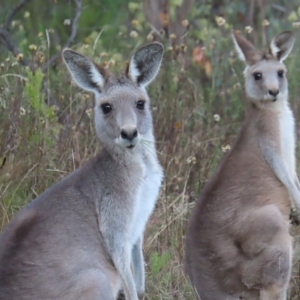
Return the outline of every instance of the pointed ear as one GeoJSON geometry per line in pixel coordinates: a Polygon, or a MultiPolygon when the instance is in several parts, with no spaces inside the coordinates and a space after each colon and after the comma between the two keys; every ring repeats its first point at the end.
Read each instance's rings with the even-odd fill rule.
{"type": "Polygon", "coordinates": [[[93,93],[98,93],[102,90],[106,80],[107,80],[108,74],[106,70],[98,66],[94,63],[88,58],[74,51],[69,49],[65,49],[62,53],[63,59],[66,64],[69,71],[77,85],[85,90],[95,92],[93,93]]]}
{"type": "Polygon", "coordinates": [[[295,40],[295,39],[292,32],[290,31],[286,31],[279,34],[273,38],[270,44],[270,53],[275,57],[281,62],[288,57],[293,47],[295,40]]]}
{"type": "Polygon", "coordinates": [[[240,34],[237,32],[233,30],[232,33],[232,39],[234,43],[237,52],[240,59],[244,61],[247,65],[251,65],[256,61],[258,60],[260,55],[258,50],[245,38],[240,34]]]}
{"type": "Polygon", "coordinates": [[[163,47],[160,43],[154,42],[143,47],[139,49],[133,54],[131,58],[126,72],[129,77],[140,86],[145,87],[155,78],[159,70],[162,61],[163,53],[164,52],[163,47]]]}

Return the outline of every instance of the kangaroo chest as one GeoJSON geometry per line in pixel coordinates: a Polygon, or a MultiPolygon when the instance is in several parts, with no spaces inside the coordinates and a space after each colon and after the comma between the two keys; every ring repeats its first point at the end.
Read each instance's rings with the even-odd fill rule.
{"type": "Polygon", "coordinates": [[[162,169],[158,162],[156,158],[152,157],[153,158],[144,158],[141,163],[143,171],[141,184],[138,192],[136,195],[134,212],[132,220],[130,233],[131,233],[129,237],[134,245],[140,237],[142,237],[144,230],[147,222],[151,214],[154,209],[158,196],[163,174],[162,173],[162,169]]]}
{"type": "Polygon", "coordinates": [[[295,141],[296,143],[295,134],[295,127],[293,114],[291,110],[288,105],[285,105],[281,113],[280,114],[279,123],[280,129],[281,145],[282,157],[288,171],[293,178],[296,174],[295,159],[295,141]]]}

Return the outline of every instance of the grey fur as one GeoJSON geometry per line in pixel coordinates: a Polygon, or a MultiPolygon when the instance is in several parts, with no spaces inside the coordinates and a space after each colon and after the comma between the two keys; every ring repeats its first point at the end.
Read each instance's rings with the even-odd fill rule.
{"type": "MultiPolygon", "coordinates": [[[[85,57],[67,48],[63,53],[64,59],[74,79],[82,88],[95,92],[95,127],[103,149],[99,155],[47,190],[17,214],[0,236],[0,300],[73,300],[77,299],[92,300],[114,300],[122,286],[127,300],[142,299],[145,289],[144,263],[142,249],[143,231],[156,202],[163,174],[156,155],[149,99],[141,81],[137,84],[129,70],[118,79],[85,57]],[[128,132],[137,129],[137,134],[128,139],[121,136],[121,130],[128,132]],[[108,114],[104,114],[102,104],[110,104],[113,108],[108,114]],[[144,110],[138,109],[137,104],[140,99],[145,102],[144,110]],[[134,274],[130,271],[132,263],[134,274]]],[[[138,60],[145,60],[146,70],[144,75],[145,66],[140,70],[138,66],[134,66],[147,83],[152,80],[157,73],[161,63],[164,48],[156,42],[143,47],[145,57],[138,51],[132,55],[132,61],[138,52],[138,60]]]]}

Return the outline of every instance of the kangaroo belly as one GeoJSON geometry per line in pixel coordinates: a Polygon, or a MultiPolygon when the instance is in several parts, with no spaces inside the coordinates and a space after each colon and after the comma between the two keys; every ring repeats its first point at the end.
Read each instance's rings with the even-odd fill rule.
{"type": "Polygon", "coordinates": [[[292,239],[289,233],[289,224],[280,211],[274,204],[269,204],[260,208],[244,213],[236,223],[235,232],[230,232],[231,239],[224,231],[223,247],[215,246],[216,252],[214,266],[220,265],[220,267],[215,274],[227,290],[235,290],[240,293],[253,289],[257,289],[261,286],[269,286],[277,284],[286,285],[289,279],[291,267],[292,249],[292,239]]]}

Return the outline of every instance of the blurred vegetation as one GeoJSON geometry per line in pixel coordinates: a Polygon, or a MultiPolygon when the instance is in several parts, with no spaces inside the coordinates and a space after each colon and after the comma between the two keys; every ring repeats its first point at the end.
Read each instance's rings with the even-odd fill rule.
{"type": "MultiPolygon", "coordinates": [[[[216,168],[224,153],[228,150],[242,123],[245,112],[245,103],[243,97],[242,63],[238,61],[230,36],[231,28],[238,29],[259,47],[266,47],[273,36],[283,30],[294,30],[297,41],[292,53],[286,62],[289,72],[290,100],[297,122],[297,133],[299,137],[299,104],[300,86],[298,82],[300,71],[299,48],[300,32],[300,8],[298,0],[258,1],[194,0],[185,20],[176,18],[179,7],[185,5],[185,0],[169,0],[167,9],[157,12],[163,28],[153,28],[146,17],[147,1],[97,0],[83,0],[82,9],[76,36],[71,46],[74,50],[91,57],[99,64],[116,72],[122,72],[133,49],[154,39],[160,40],[165,46],[166,51],[162,68],[158,79],[148,88],[151,99],[159,157],[165,171],[164,185],[155,211],[149,223],[145,238],[144,247],[147,264],[146,299],[195,299],[193,292],[183,272],[183,245],[187,218],[202,187],[216,168]],[[169,28],[179,28],[183,34],[179,36],[169,28]],[[167,26],[172,22],[175,27],[167,26]]],[[[54,61],[46,71],[42,72],[41,66],[62,49],[70,35],[72,22],[75,15],[75,5],[73,0],[30,0],[15,15],[9,27],[9,33],[20,51],[35,67],[31,68],[19,64],[20,56],[16,57],[3,46],[0,35],[0,228],[4,227],[14,214],[35,197],[89,159],[102,147],[97,142],[93,124],[93,95],[81,92],[71,81],[68,73],[60,58],[54,61]]],[[[299,263],[300,255],[297,229],[295,231],[296,242],[294,275],[291,283],[290,300],[300,299],[299,263]]],[[[4,24],[9,13],[18,2],[0,0],[0,24],[4,24]]]]}

